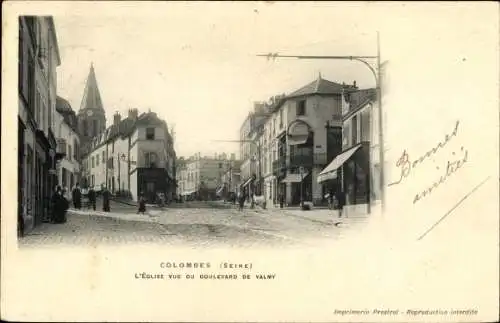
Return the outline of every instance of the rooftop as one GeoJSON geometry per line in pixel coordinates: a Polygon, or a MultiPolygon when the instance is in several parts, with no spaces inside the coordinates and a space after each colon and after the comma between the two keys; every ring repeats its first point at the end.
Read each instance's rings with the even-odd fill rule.
{"type": "Polygon", "coordinates": [[[99,89],[98,87],[94,69],[93,64],[91,64],[90,70],[87,79],[82,99],[80,107],[80,110],[87,110],[87,109],[104,111],[99,89]]]}
{"type": "Polygon", "coordinates": [[[317,79],[286,96],[286,98],[293,98],[303,96],[320,94],[318,95],[324,95],[341,94],[344,89],[357,89],[356,82],[350,85],[344,83],[342,84],[330,81],[322,78],[320,73],[317,79]]]}

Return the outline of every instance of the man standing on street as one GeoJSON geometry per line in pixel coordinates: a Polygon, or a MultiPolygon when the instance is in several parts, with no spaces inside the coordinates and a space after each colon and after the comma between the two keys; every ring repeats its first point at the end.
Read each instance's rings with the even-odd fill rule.
{"type": "Polygon", "coordinates": [[[72,196],[73,204],[75,209],[80,209],[81,207],[81,191],[78,183],[77,182],[72,192],[72,196]]]}
{"type": "Polygon", "coordinates": [[[346,203],[346,198],[345,194],[342,189],[338,189],[340,190],[337,190],[336,195],[337,206],[339,213],[339,218],[342,217],[343,213],[343,208],[346,203]]]}
{"type": "Polygon", "coordinates": [[[103,204],[103,211],[106,212],[110,212],[110,202],[111,194],[107,188],[108,187],[104,187],[102,190],[103,204]]]}
{"type": "Polygon", "coordinates": [[[88,191],[88,195],[89,203],[91,204],[94,211],[96,210],[96,193],[93,187],[94,186],[91,186],[88,191]]]}

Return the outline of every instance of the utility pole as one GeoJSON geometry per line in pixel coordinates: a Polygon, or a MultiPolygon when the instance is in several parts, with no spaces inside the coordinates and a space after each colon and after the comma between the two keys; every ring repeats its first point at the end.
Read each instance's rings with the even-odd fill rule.
{"type": "MultiPolygon", "coordinates": [[[[333,56],[303,55],[279,55],[278,53],[258,54],[257,56],[275,60],[277,58],[290,58],[310,60],[313,59],[345,60],[354,60],[363,63],[372,73],[375,79],[376,85],[378,109],[379,142],[380,181],[380,189],[382,213],[383,213],[385,205],[385,188],[384,165],[384,152],[383,129],[383,115],[381,95],[381,82],[380,45],[379,32],[377,32],[377,56],[333,56]],[[368,63],[367,59],[376,59],[376,70],[368,63]]],[[[371,132],[373,127],[370,127],[371,132]]],[[[370,155],[371,153],[371,146],[370,148],[370,155]]],[[[373,138],[373,135],[369,137],[373,138]]]]}
{"type": "Polygon", "coordinates": [[[228,193],[227,195],[229,196],[231,192],[232,178],[232,161],[229,161],[229,176],[228,193]]]}
{"type": "MultiPolygon", "coordinates": [[[[121,183],[120,179],[121,180],[120,176],[121,170],[120,172],[121,166],[121,162],[120,155],[118,152],[118,172],[117,179],[118,177],[118,182],[119,186],[118,184],[119,191],[122,189],[120,189],[121,187],[121,183]]],[[[124,154],[123,157],[125,157],[124,154]]]]}

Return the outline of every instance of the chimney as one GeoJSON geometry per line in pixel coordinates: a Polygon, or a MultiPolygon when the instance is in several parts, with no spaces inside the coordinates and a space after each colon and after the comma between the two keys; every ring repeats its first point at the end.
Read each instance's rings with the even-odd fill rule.
{"type": "Polygon", "coordinates": [[[129,109],[128,114],[128,118],[129,118],[133,120],[137,120],[138,114],[138,110],[134,108],[135,109],[129,109]]]}
{"type": "Polygon", "coordinates": [[[118,126],[121,121],[121,116],[119,112],[115,112],[114,117],[113,121],[114,119],[113,125],[118,126]]]}
{"type": "Polygon", "coordinates": [[[357,88],[356,80],[354,80],[353,83],[353,87],[356,88],[357,88]]]}

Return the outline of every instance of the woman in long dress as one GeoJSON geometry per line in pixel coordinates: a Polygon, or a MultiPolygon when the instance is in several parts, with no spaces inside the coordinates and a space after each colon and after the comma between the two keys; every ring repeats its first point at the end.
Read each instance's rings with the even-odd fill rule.
{"type": "Polygon", "coordinates": [[[65,223],[67,220],[66,213],[69,207],[69,203],[68,201],[64,196],[64,194],[60,186],[58,186],[54,195],[52,199],[53,207],[53,213],[54,211],[53,217],[54,223],[61,224],[61,223],[65,223]]]}
{"type": "Polygon", "coordinates": [[[146,202],[142,192],[139,198],[139,205],[138,212],[136,213],[140,213],[144,214],[146,210],[146,202]]]}
{"type": "Polygon", "coordinates": [[[103,211],[106,212],[110,212],[110,199],[111,195],[108,189],[106,188],[107,187],[103,188],[103,211]]]}

